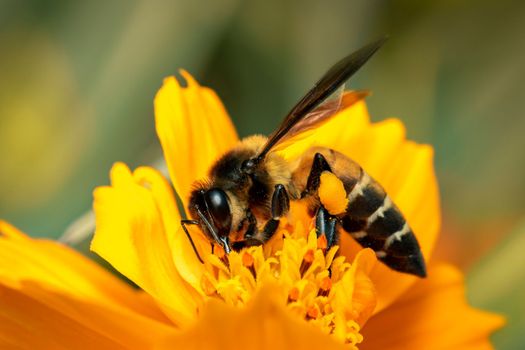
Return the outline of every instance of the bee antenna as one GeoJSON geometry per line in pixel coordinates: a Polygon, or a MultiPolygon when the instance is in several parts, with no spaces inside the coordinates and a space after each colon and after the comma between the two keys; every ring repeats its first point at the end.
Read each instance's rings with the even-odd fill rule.
{"type": "Polygon", "coordinates": [[[196,248],[194,242],[185,225],[197,225],[200,223],[196,220],[181,220],[181,225],[192,247],[194,252],[198,259],[203,265],[204,263],[204,262],[196,248]]]}

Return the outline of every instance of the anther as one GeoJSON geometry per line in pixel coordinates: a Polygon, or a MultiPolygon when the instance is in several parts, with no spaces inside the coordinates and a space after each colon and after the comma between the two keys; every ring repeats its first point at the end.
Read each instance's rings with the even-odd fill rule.
{"type": "Polygon", "coordinates": [[[300,271],[301,275],[305,275],[304,274],[312,264],[314,260],[314,252],[312,249],[308,249],[303,258],[303,260],[300,267],[300,271]]]}
{"type": "Polygon", "coordinates": [[[227,255],[223,247],[219,245],[215,245],[214,253],[225,265],[225,266],[229,268],[229,260],[227,255]]]}
{"type": "Polygon", "coordinates": [[[307,310],[306,318],[309,319],[317,319],[319,315],[319,310],[317,306],[315,305],[311,305],[307,310]]]}
{"type": "Polygon", "coordinates": [[[318,295],[321,296],[328,296],[329,293],[332,286],[332,282],[330,278],[328,277],[324,277],[321,281],[319,288],[318,295]]]}
{"type": "Polygon", "coordinates": [[[253,276],[254,277],[256,277],[256,273],[254,265],[254,260],[253,256],[249,253],[248,252],[244,252],[242,256],[242,262],[245,267],[249,269],[253,276]]]}
{"type": "Polygon", "coordinates": [[[300,293],[300,292],[298,288],[296,287],[294,287],[289,291],[288,296],[288,303],[297,301],[298,299],[299,301],[300,293]]]}
{"type": "Polygon", "coordinates": [[[326,251],[328,244],[327,240],[326,235],[323,234],[319,236],[317,240],[317,246],[318,248],[324,250],[322,251],[326,251]]]}

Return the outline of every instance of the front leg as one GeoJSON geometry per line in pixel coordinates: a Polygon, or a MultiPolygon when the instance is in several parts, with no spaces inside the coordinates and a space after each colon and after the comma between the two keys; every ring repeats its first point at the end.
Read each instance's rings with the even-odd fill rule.
{"type": "Polygon", "coordinates": [[[234,242],[233,246],[236,251],[248,246],[261,245],[268,241],[275,234],[280,222],[280,218],[288,213],[290,204],[289,203],[289,196],[283,184],[276,185],[272,196],[271,207],[271,212],[272,218],[267,221],[262,231],[258,232],[256,226],[250,226],[251,229],[246,231],[243,241],[234,242]]]}

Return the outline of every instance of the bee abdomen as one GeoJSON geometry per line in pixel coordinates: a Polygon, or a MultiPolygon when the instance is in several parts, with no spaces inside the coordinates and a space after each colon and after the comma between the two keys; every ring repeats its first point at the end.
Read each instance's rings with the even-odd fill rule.
{"type": "Polygon", "coordinates": [[[348,204],[345,215],[342,219],[342,226],[360,245],[373,249],[376,253],[377,258],[394,270],[414,274],[422,277],[426,276],[425,263],[417,239],[398,208],[379,184],[363,171],[359,180],[348,194],[348,204]]]}

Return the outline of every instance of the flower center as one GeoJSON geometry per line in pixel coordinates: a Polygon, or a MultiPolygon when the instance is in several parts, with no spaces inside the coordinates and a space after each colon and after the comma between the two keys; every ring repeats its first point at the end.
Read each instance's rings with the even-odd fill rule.
{"type": "Polygon", "coordinates": [[[237,306],[244,306],[264,284],[277,285],[283,302],[292,313],[316,325],[324,332],[332,335],[341,341],[354,346],[363,340],[360,329],[375,307],[375,291],[363,268],[359,268],[358,257],[351,265],[344,256],[336,256],[338,249],[337,245],[326,251],[326,240],[324,236],[317,238],[314,229],[307,234],[299,228],[291,231],[284,229],[278,232],[277,237],[263,246],[251,247],[226,255],[218,252],[207,256],[205,263],[206,269],[200,284],[208,297],[219,299],[230,305],[237,306]]]}

